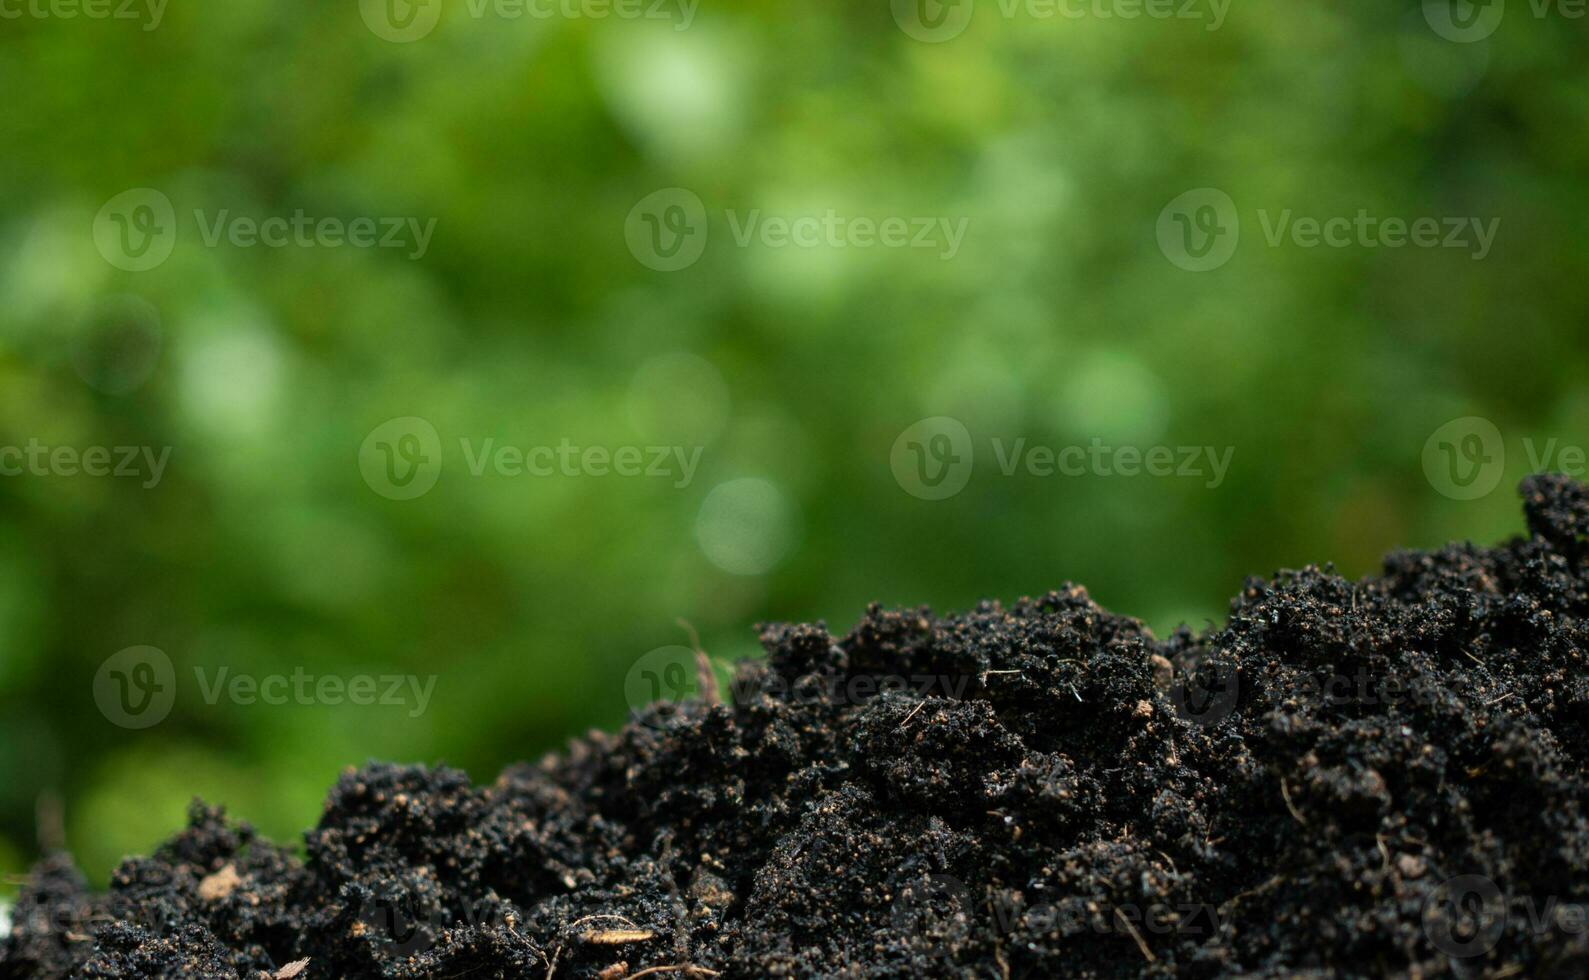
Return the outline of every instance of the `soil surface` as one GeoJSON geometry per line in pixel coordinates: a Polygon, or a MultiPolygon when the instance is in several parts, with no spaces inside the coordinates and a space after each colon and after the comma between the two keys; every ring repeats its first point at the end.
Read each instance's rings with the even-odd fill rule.
{"type": "Polygon", "coordinates": [[[299,857],[197,802],[183,831],[151,855],[125,860],[106,894],[91,894],[65,855],[44,861],[27,885],[0,953],[0,977],[577,978],[1328,976],[1564,977],[1589,975],[1589,489],[1561,477],[1534,477],[1522,486],[1530,536],[1488,550],[1469,545],[1389,556],[1381,576],[1353,583],[1316,567],[1246,583],[1223,628],[1156,639],[1138,622],[1100,609],[1080,586],[953,616],[874,608],[842,639],[816,624],[764,628],[768,659],[742,664],[732,689],[685,704],[656,704],[618,734],[594,734],[538,764],[513,767],[481,789],[456,770],[374,765],[344,774],[299,857]]]}

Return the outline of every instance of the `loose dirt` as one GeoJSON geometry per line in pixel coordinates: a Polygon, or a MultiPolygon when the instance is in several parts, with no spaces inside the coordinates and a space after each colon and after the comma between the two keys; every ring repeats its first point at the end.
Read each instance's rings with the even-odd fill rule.
{"type": "Polygon", "coordinates": [[[541,763],[514,767],[480,789],[458,771],[374,764],[342,776],[299,857],[196,802],[187,827],[151,855],[124,861],[106,894],[90,894],[65,855],[45,860],[24,890],[0,954],[0,977],[575,978],[1326,976],[1552,977],[1589,975],[1589,628],[1589,489],[1560,477],[1534,477],[1523,488],[1529,535],[1489,550],[1469,545],[1389,556],[1381,575],[1354,583],[1314,567],[1245,583],[1223,628],[1155,639],[1139,622],[1103,611],[1080,586],[953,616],[873,608],[840,640],[819,624],[765,627],[766,660],[745,663],[723,700],[654,705],[618,734],[593,734],[541,763]]]}

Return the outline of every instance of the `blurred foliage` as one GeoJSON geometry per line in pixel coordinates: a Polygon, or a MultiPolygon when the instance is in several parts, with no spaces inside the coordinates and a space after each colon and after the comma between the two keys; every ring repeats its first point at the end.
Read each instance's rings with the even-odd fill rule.
{"type": "Polygon", "coordinates": [[[0,445],[172,447],[162,482],[36,474],[0,478],[0,871],[19,872],[37,851],[36,815],[59,799],[68,841],[95,877],[178,826],[187,798],[200,793],[284,840],[309,825],[339,768],[371,758],[458,763],[477,779],[625,716],[629,666],[694,623],[714,657],[753,655],[756,621],[821,619],[846,630],[869,601],[956,608],[1082,581],[1102,603],[1164,629],[1218,620],[1246,575],[1319,560],[1365,575],[1388,549],[1510,534],[1522,526],[1510,485],[1530,468],[1519,438],[1589,440],[1589,254],[1581,247],[1589,184],[1589,73],[1582,22],[1515,9],[1492,38],[1469,45],[1441,40],[1415,4],[1233,5],[1219,31],[1188,20],[1008,17],[984,0],[963,35],[938,45],[907,37],[883,0],[830,7],[704,0],[692,22],[472,17],[458,0],[422,42],[393,44],[367,30],[356,4],[176,3],[155,31],[115,20],[0,20],[0,445]],[[1500,236],[1483,262],[1462,250],[1270,247],[1255,212],[1500,217],[1500,236]],[[968,235],[953,261],[926,250],[738,247],[724,214],[771,213],[965,217],[968,235]],[[986,453],[990,437],[1059,446],[1089,442],[1234,447],[1228,479],[1003,476],[986,453]],[[208,704],[191,682],[198,665],[251,673],[438,674],[430,707],[208,704]],[[703,445],[695,480],[470,475],[457,440],[517,445],[703,445]],[[206,246],[191,214],[288,215],[435,218],[430,250],[206,246]],[[1459,503],[1431,490],[1419,458],[1430,432],[1464,414],[1491,418],[1506,435],[1506,481],[1482,499],[1459,503]],[[905,494],[889,469],[894,437],[919,418],[958,417],[976,437],[977,468],[964,492],[938,503],[905,494]],[[1159,252],[1154,229],[1166,201],[1208,185],[1239,202],[1244,234],[1233,260],[1208,274],[1182,272],[1159,252]],[[93,677],[107,656],[138,643],[165,650],[182,680],[171,716],[147,731],[116,728],[94,706],[93,677]],[[95,251],[94,216],[115,194],[156,187],[174,202],[182,231],[171,259],[147,272],[121,272],[95,251]],[[700,262],[671,274],[646,268],[625,247],[625,216],[648,193],[677,185],[700,195],[712,232],[700,262]],[[440,432],[446,464],[433,491],[407,502],[372,493],[357,463],[366,434],[396,416],[423,416],[440,432]],[[744,535],[756,573],[720,557],[744,535]]]}

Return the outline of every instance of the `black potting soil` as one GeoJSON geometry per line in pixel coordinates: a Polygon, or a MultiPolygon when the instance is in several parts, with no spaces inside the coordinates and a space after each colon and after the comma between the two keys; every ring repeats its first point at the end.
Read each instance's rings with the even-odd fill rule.
{"type": "Polygon", "coordinates": [[[1381,576],[1353,583],[1315,567],[1245,584],[1223,629],[1156,640],[1138,622],[1101,610],[1079,586],[951,617],[875,608],[842,640],[817,624],[766,628],[767,660],[745,664],[722,700],[656,705],[616,735],[593,734],[557,757],[511,769],[482,789],[454,770],[372,765],[339,780],[301,858],[197,803],[186,828],[151,856],[126,860],[105,895],[90,894],[64,856],[43,863],[22,895],[0,957],[0,977],[280,977],[575,978],[1323,976],[1579,977],[1589,973],[1589,627],[1589,490],[1561,477],[1535,477],[1523,485],[1529,536],[1490,550],[1467,545],[1390,556],[1381,576]]]}

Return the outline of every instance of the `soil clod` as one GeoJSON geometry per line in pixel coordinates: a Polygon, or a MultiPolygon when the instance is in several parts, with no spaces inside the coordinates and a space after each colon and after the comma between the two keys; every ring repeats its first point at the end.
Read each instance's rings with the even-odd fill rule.
{"type": "Polygon", "coordinates": [[[489,978],[1048,977],[1583,977],[1589,964],[1589,488],[1561,477],[1539,476],[1522,486],[1529,535],[1489,549],[1465,544],[1388,556],[1381,575],[1353,583],[1317,566],[1245,583],[1224,625],[1199,635],[1183,627],[1162,641],[1069,584],[1040,598],[947,616],[874,607],[842,638],[818,624],[765,626],[766,660],[743,663],[722,698],[651,706],[634,725],[574,742],[563,755],[511,768],[482,788],[455,770],[373,764],[340,778],[301,858],[197,802],[185,829],[149,856],[126,859],[103,894],[93,894],[64,855],[47,858],[28,880],[0,949],[0,978],[489,978]]]}

